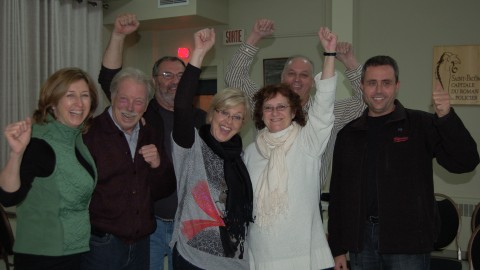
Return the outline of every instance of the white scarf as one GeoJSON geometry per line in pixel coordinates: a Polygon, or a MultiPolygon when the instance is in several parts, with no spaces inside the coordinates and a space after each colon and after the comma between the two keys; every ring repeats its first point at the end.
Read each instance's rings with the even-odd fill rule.
{"type": "Polygon", "coordinates": [[[266,127],[259,132],[256,141],[257,148],[262,156],[268,160],[268,164],[260,176],[259,181],[255,190],[254,202],[255,218],[255,224],[261,227],[265,227],[271,225],[274,220],[285,212],[288,208],[288,174],[286,160],[286,155],[298,134],[301,128],[296,122],[292,122],[291,126],[279,133],[270,133],[266,127]]]}

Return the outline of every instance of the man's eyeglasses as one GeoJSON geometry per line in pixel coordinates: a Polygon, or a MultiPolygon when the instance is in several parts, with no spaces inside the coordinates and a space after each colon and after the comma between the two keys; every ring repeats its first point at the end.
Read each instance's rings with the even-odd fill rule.
{"type": "Polygon", "coordinates": [[[278,113],[279,112],[285,111],[288,107],[292,107],[284,104],[280,104],[276,106],[273,106],[267,105],[263,107],[263,111],[265,112],[272,113],[275,109],[278,113]]]}
{"type": "Polygon", "coordinates": [[[243,116],[239,115],[232,115],[224,110],[215,109],[215,110],[218,114],[222,116],[222,118],[231,118],[232,121],[238,123],[239,123],[243,120],[243,116]]]}
{"type": "Polygon", "coordinates": [[[183,72],[181,72],[176,74],[169,72],[162,72],[158,74],[156,75],[158,76],[162,76],[164,79],[169,80],[175,79],[173,78],[176,77],[180,80],[183,74],[183,72]]]}

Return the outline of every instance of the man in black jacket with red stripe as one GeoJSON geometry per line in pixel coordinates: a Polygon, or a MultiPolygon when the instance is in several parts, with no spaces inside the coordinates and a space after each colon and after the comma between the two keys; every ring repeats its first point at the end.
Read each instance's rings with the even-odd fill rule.
{"type": "Polygon", "coordinates": [[[399,90],[398,67],[395,60],[387,56],[377,56],[369,59],[363,67],[361,80],[364,100],[369,107],[361,117],[351,122],[339,132],[335,148],[330,189],[331,199],[329,205],[329,242],[335,261],[335,269],[347,269],[345,253],[350,252],[351,269],[429,269],[430,255],[436,236],[434,190],[432,161],[434,157],[440,165],[452,173],[465,173],[474,170],[480,161],[476,144],[458,116],[450,105],[448,93],[439,88],[433,91],[433,103],[435,114],[404,108],[396,98],[399,90]]]}

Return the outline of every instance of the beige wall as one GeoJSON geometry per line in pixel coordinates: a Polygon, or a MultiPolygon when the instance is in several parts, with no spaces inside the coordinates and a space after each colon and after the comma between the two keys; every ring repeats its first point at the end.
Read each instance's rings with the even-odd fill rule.
{"type": "MultiPolygon", "coordinates": [[[[318,39],[316,33],[320,25],[333,26],[333,30],[337,31],[341,40],[353,41],[358,58],[362,62],[373,55],[386,54],[394,57],[399,62],[401,87],[399,98],[406,107],[428,111],[431,111],[432,52],[435,45],[465,45],[480,44],[480,35],[478,29],[480,22],[480,0],[462,0],[455,2],[449,0],[401,1],[369,0],[356,1],[352,0],[333,1],[323,0],[304,0],[290,1],[268,0],[229,0],[229,25],[214,26],[219,37],[224,29],[242,28],[249,32],[255,19],[265,17],[273,19],[276,23],[275,38],[267,39],[259,43],[262,48],[252,69],[251,76],[257,83],[262,84],[262,59],[267,58],[284,57],[295,54],[303,54],[314,60],[317,73],[321,64],[318,39]]],[[[136,66],[149,73],[153,62],[160,56],[175,54],[178,46],[192,47],[191,36],[196,29],[184,29],[175,31],[140,32],[139,36],[131,39],[131,46],[127,48],[125,64],[136,66]]],[[[480,201],[480,167],[471,173],[460,175],[451,174],[439,166],[435,166],[435,190],[453,197],[458,203],[476,203],[480,201]]],[[[215,51],[206,61],[207,66],[217,66],[220,89],[224,87],[223,72],[237,46],[224,46],[218,39],[215,51]]],[[[480,130],[479,126],[480,106],[454,106],[457,112],[478,143],[480,143],[480,130]]],[[[461,241],[462,250],[466,250],[469,233],[468,226],[469,218],[463,218],[461,241]]],[[[337,99],[350,95],[348,83],[341,76],[337,99]]],[[[252,142],[254,134],[248,125],[242,133],[246,143],[252,142]]],[[[105,31],[104,44],[108,39],[108,31],[105,31]]],[[[338,71],[343,72],[342,68],[338,65],[338,71]]]]}

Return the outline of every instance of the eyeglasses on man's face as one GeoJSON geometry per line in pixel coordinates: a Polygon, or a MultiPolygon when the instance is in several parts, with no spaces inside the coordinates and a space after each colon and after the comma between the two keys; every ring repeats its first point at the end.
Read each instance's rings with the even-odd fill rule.
{"type": "Polygon", "coordinates": [[[224,110],[215,109],[215,110],[222,118],[223,119],[227,118],[228,120],[229,118],[234,122],[239,123],[243,120],[243,116],[237,114],[233,115],[224,110]]]}
{"type": "Polygon", "coordinates": [[[280,112],[285,111],[288,107],[292,107],[291,106],[283,104],[280,104],[276,106],[266,105],[263,107],[263,111],[266,112],[271,113],[275,111],[280,112]]]}
{"type": "Polygon", "coordinates": [[[180,73],[175,74],[171,72],[161,72],[156,76],[160,76],[167,80],[171,80],[175,78],[175,77],[179,79],[180,80],[183,74],[183,72],[178,72],[180,73]]]}

